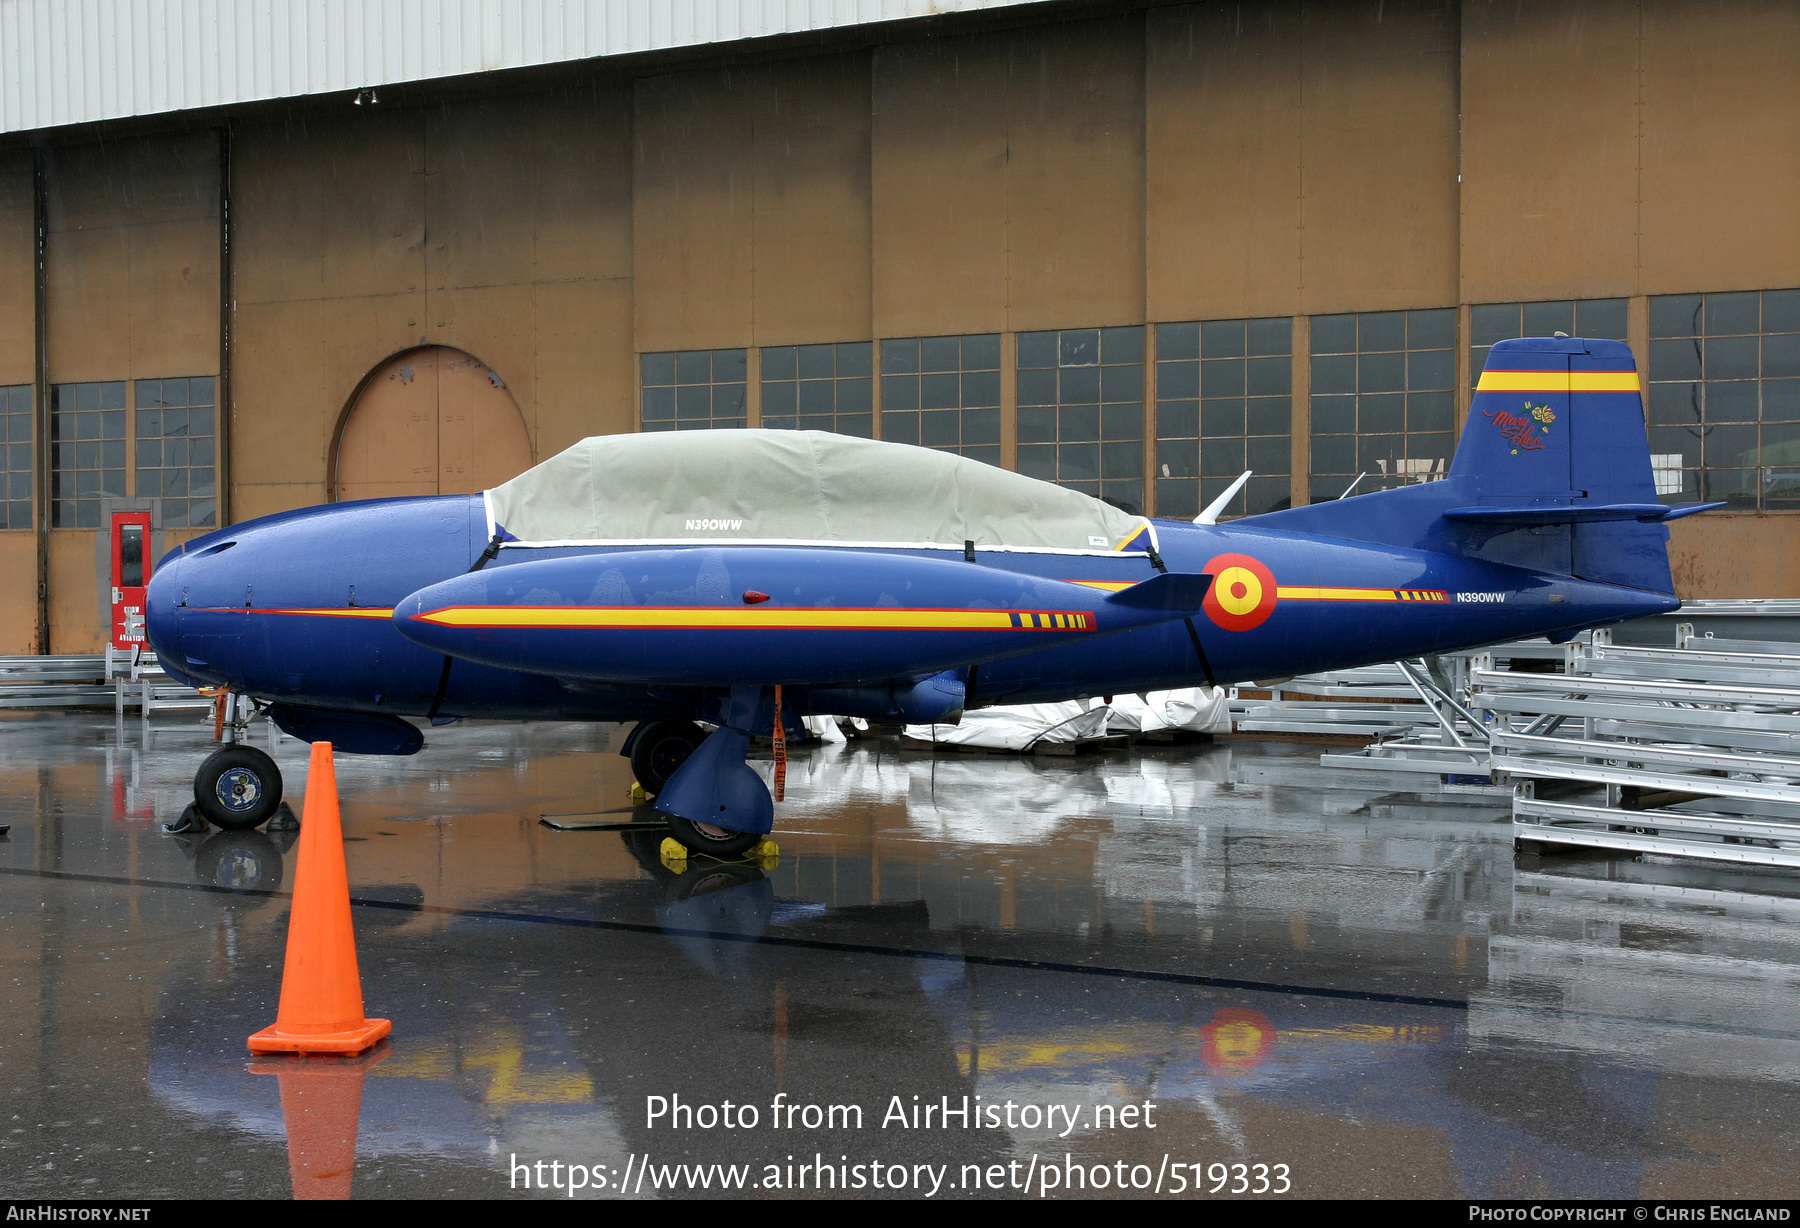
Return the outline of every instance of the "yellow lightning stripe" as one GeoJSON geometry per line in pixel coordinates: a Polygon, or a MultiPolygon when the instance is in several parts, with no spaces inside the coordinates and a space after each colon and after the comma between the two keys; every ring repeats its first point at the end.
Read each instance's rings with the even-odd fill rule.
{"type": "Polygon", "coordinates": [[[1637,372],[1502,371],[1487,370],[1480,375],[1477,392],[1637,392],[1641,389],[1637,372]]]}
{"type": "Polygon", "coordinates": [[[1133,586],[1139,581],[1109,581],[1072,580],[1067,582],[1103,591],[1116,592],[1133,586]]]}
{"type": "Polygon", "coordinates": [[[455,627],[506,627],[651,629],[670,628],[954,630],[1017,630],[1016,614],[1026,628],[1087,629],[1087,616],[1077,613],[1053,614],[994,610],[897,609],[885,608],[826,609],[731,609],[640,607],[448,607],[412,616],[420,621],[455,627]]]}

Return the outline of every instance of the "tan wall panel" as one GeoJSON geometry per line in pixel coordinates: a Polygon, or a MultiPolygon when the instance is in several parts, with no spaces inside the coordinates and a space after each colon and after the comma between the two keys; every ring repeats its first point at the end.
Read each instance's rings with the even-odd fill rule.
{"type": "Polygon", "coordinates": [[[1789,0],[1644,0],[1642,293],[1787,287],[1800,284],[1800,220],[1795,216],[1800,184],[1800,7],[1789,0]]]}
{"type": "Polygon", "coordinates": [[[421,112],[374,110],[335,120],[311,118],[304,124],[242,128],[234,142],[234,200],[236,210],[234,279],[238,303],[390,293],[420,288],[425,283],[425,123],[421,112]]]}
{"type": "Polygon", "coordinates": [[[1800,549],[1795,548],[1800,519],[1789,515],[1732,515],[1716,513],[1686,518],[1671,525],[1670,556],[1677,596],[1687,599],[1708,598],[1800,598],[1800,549]]]}
{"type": "Polygon", "coordinates": [[[535,265],[538,281],[557,281],[594,278],[629,278],[632,273],[632,93],[628,85],[544,99],[534,114],[533,204],[536,210],[535,265]]]}
{"type": "Polygon", "coordinates": [[[24,654],[36,651],[36,625],[37,613],[35,588],[36,562],[36,535],[28,531],[0,531],[0,575],[6,578],[0,585],[0,654],[24,654]]]}
{"type": "Polygon", "coordinates": [[[1300,310],[1301,72],[1300,7],[1289,0],[1236,5],[1211,4],[1154,10],[1147,15],[1146,140],[1148,314],[1158,321],[1291,314],[1300,310]]]}
{"type": "MultiPolygon", "coordinates": [[[[130,290],[125,302],[131,346],[130,371],[133,378],[216,374],[219,368],[220,335],[219,236],[217,218],[134,225],[125,230],[130,290]]],[[[73,349],[71,339],[64,337],[60,344],[73,349]]]]}
{"type": "Polygon", "coordinates": [[[1464,123],[1462,217],[1462,300],[1476,303],[1631,295],[1637,292],[1637,178],[1638,4],[1629,0],[1474,0],[1464,6],[1462,72],[1464,123]]]}
{"type": "Polygon", "coordinates": [[[865,339],[871,336],[870,63],[867,54],[851,54],[777,63],[754,70],[752,202],[753,342],[761,346],[865,339]]]}
{"type": "Polygon", "coordinates": [[[997,34],[881,46],[874,54],[872,135],[873,319],[877,337],[1007,331],[1007,104],[1016,36],[997,34]]]}
{"type": "Polygon", "coordinates": [[[203,130],[50,148],[47,152],[46,196],[50,231],[218,218],[218,144],[215,132],[203,130]]]}
{"type": "Polygon", "coordinates": [[[275,303],[239,303],[236,321],[238,346],[234,368],[233,498],[236,518],[326,501],[326,456],[338,418],[361,380],[395,354],[419,342],[417,331],[408,325],[422,316],[423,293],[275,303]],[[269,485],[280,488],[284,500],[300,489],[311,493],[273,509],[251,491],[269,485]]]}
{"type": "Polygon", "coordinates": [[[1457,28],[1454,8],[1434,0],[1361,0],[1353,5],[1309,4],[1304,15],[1303,202],[1303,301],[1308,314],[1453,305],[1457,300],[1457,28]]]}
{"type": "Polygon", "coordinates": [[[35,377],[34,194],[34,159],[29,152],[14,152],[0,155],[0,384],[30,383],[35,377]]]}
{"type": "Polygon", "coordinates": [[[233,523],[241,523],[263,516],[319,504],[322,500],[323,482],[274,482],[233,484],[233,523]]]}
{"type": "Polygon", "coordinates": [[[1047,25],[1022,35],[1014,60],[1009,103],[1009,328],[1016,330],[1141,323],[1144,318],[1144,19],[1134,16],[1127,19],[1047,25]]]}
{"type": "Polygon", "coordinates": [[[56,231],[47,234],[47,328],[50,374],[53,383],[128,378],[131,372],[130,296],[131,292],[130,237],[125,227],[113,226],[104,228],[56,231]]]}
{"type": "Polygon", "coordinates": [[[433,289],[510,284],[529,277],[534,269],[534,217],[532,171],[535,163],[533,99],[472,101],[426,112],[426,156],[428,167],[424,205],[428,229],[426,247],[427,285],[433,289]]]}
{"type": "Polygon", "coordinates": [[[752,110],[748,76],[736,70],[707,70],[639,80],[635,94],[633,227],[637,349],[647,351],[746,345],[752,328],[752,110]]]}
{"type": "Polygon", "coordinates": [[[53,530],[49,536],[49,577],[50,652],[60,654],[101,653],[110,633],[100,614],[98,601],[96,555],[98,530],[53,530]]]}
{"type": "Polygon", "coordinates": [[[633,307],[630,280],[610,279],[535,286],[537,403],[535,429],[536,456],[542,460],[591,435],[636,431],[638,422],[632,331],[633,307]]]}
{"type": "Polygon", "coordinates": [[[473,355],[499,375],[529,424],[534,423],[536,401],[534,287],[521,277],[518,283],[432,291],[427,298],[427,314],[432,326],[430,333],[432,343],[452,346],[473,355]]]}
{"type": "Polygon", "coordinates": [[[47,155],[46,188],[51,379],[56,382],[215,373],[218,368],[219,320],[218,247],[218,148],[215,134],[202,132],[54,149],[47,155]]]}

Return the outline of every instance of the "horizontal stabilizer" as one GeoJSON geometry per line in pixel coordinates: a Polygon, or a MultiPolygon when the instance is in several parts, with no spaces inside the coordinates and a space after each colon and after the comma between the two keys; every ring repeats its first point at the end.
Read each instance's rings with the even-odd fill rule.
{"type": "Polygon", "coordinates": [[[1117,592],[1106,599],[1108,603],[1134,609],[1178,611],[1200,609],[1213,579],[1211,574],[1181,573],[1163,573],[1117,592]]]}
{"type": "Polygon", "coordinates": [[[1543,525],[1630,521],[1649,523],[1665,522],[1726,505],[1722,503],[1697,504],[1674,507],[1661,504],[1620,503],[1599,505],[1561,503],[1503,507],[1464,507],[1448,509],[1443,514],[1446,519],[1468,522],[1510,525],[1543,525]]]}

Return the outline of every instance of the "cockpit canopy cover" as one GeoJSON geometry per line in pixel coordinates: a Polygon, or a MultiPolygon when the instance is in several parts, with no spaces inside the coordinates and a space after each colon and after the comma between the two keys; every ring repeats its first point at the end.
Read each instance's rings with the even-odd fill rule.
{"type": "Polygon", "coordinates": [[[821,432],[749,429],[721,429],[589,437],[486,494],[489,529],[523,545],[741,543],[785,544],[820,543],[961,547],[970,540],[980,549],[1104,552],[1150,545],[1148,522],[1093,497],[952,454],[918,447],[821,432]]]}

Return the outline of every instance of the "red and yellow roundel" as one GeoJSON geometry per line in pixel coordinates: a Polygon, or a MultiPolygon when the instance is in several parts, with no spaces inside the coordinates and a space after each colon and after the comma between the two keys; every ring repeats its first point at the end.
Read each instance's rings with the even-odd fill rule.
{"type": "Polygon", "coordinates": [[[1277,587],[1275,579],[1267,567],[1251,556],[1227,553],[1216,556],[1207,562],[1202,570],[1214,577],[1203,603],[1203,609],[1215,624],[1228,631],[1247,631],[1261,625],[1272,613],[1277,603],[1277,587]]]}

